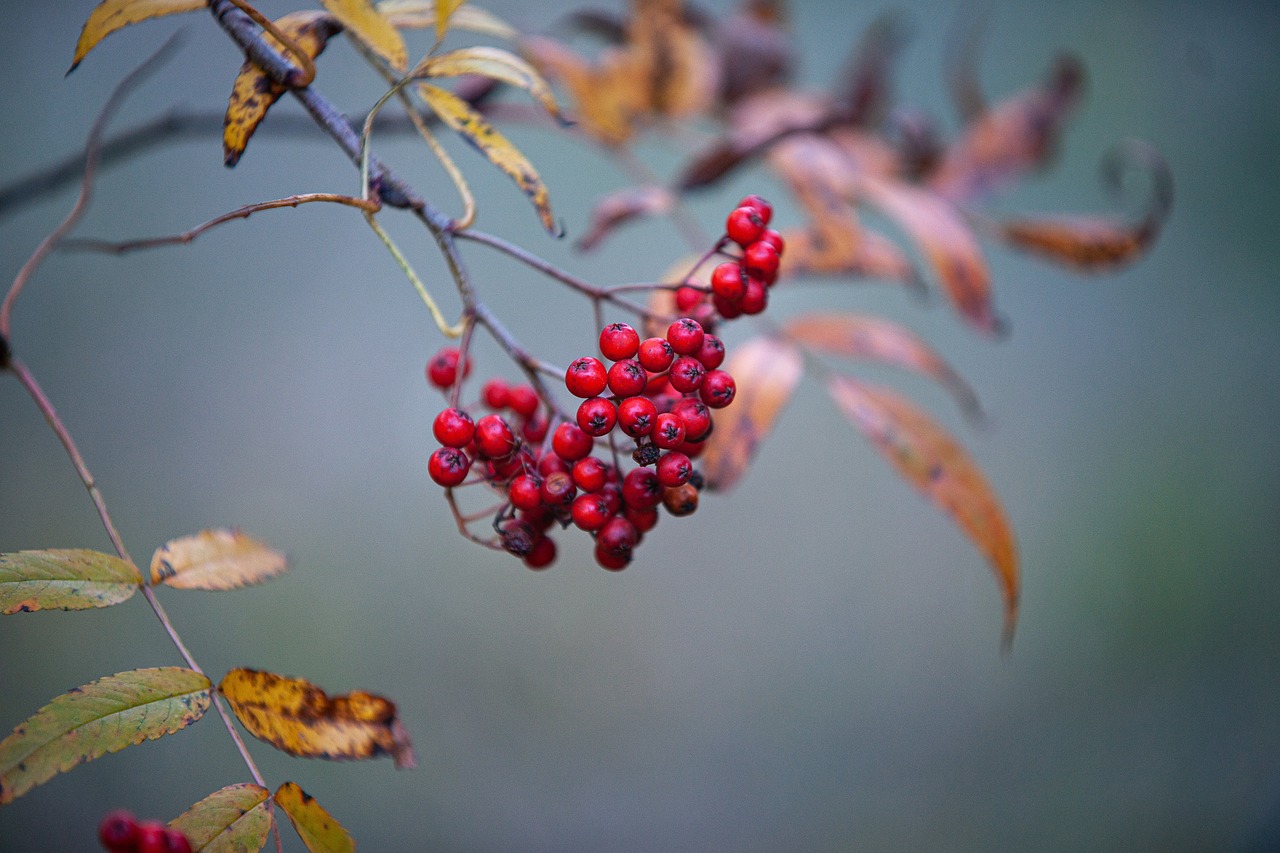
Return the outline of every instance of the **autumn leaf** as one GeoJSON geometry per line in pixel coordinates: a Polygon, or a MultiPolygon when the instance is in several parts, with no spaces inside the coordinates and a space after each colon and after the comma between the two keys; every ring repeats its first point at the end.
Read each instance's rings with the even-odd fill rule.
{"type": "Polygon", "coordinates": [[[611,146],[621,145],[633,137],[635,124],[644,111],[643,94],[635,79],[640,72],[626,53],[618,49],[607,49],[601,53],[596,63],[589,63],[560,43],[546,37],[526,36],[520,40],[521,51],[541,74],[563,85],[574,105],[574,114],[581,128],[602,143],[611,146]]]}
{"type": "Polygon", "coordinates": [[[581,251],[589,251],[593,249],[618,227],[635,219],[661,215],[670,212],[676,201],[674,194],[663,186],[638,186],[612,192],[597,200],[592,209],[586,230],[574,246],[581,251]]]}
{"type": "MultiPolygon", "coordinates": [[[[434,0],[383,0],[377,4],[377,10],[397,29],[417,29],[437,26],[437,9],[434,0]]],[[[515,28],[497,16],[470,3],[455,7],[448,19],[448,28],[466,30],[506,40],[515,40],[519,34],[515,28]]]]}
{"type": "MultiPolygon", "coordinates": [[[[258,66],[251,61],[245,61],[234,82],[225,117],[223,138],[225,166],[234,166],[242,156],[249,141],[271,107],[287,91],[286,87],[275,82],[258,66]]],[[[320,11],[303,11],[288,14],[275,21],[275,25],[313,59],[319,56],[332,36],[342,29],[335,16],[320,11]]],[[[269,45],[283,52],[285,47],[269,33],[264,33],[263,38],[269,45]]]]}
{"type": "Polygon", "coordinates": [[[169,826],[180,831],[188,839],[194,853],[238,853],[261,850],[267,841],[273,821],[269,806],[270,791],[257,785],[249,783],[237,783],[225,787],[200,800],[181,815],[169,822],[169,826]]]}
{"type": "Polygon", "coordinates": [[[414,767],[416,760],[408,733],[398,720],[395,705],[384,698],[360,690],[330,698],[324,691],[307,681],[249,669],[234,669],[225,676],[218,688],[244,726],[256,737],[291,755],[339,760],[362,760],[384,755],[391,755],[397,768],[414,767]]]}
{"type": "Polygon", "coordinates": [[[142,580],[138,570],[131,564],[114,556],[90,550],[74,549],[52,549],[0,554],[0,613],[7,614],[51,609],[66,610],[79,610],[109,606],[129,599],[140,587],[142,580]]]}
{"type": "Polygon", "coordinates": [[[1017,619],[1019,595],[1019,571],[1013,534],[998,499],[972,459],[936,422],[893,392],[841,376],[832,376],[827,383],[828,392],[844,415],[865,434],[906,480],[916,487],[953,518],[989,562],[994,571],[1004,599],[1004,643],[1011,642],[1017,619]]]}
{"type": "Polygon", "coordinates": [[[448,29],[451,17],[466,0],[436,0],[437,11],[435,25],[437,41],[442,41],[448,29]]]}
{"type": "Polygon", "coordinates": [[[715,429],[706,441],[706,448],[701,458],[703,473],[709,488],[722,491],[730,490],[747,470],[760,444],[768,434],[803,372],[803,363],[799,352],[790,344],[771,338],[754,338],[736,349],[724,367],[736,380],[737,391],[733,404],[715,413],[715,429]]]}
{"type": "Polygon", "coordinates": [[[412,77],[452,77],[466,75],[477,75],[500,81],[526,91],[554,118],[564,126],[572,123],[562,114],[549,85],[533,66],[506,50],[483,46],[476,46],[427,57],[412,72],[412,77]]]}
{"type": "Polygon", "coordinates": [[[6,804],[59,773],[111,752],[177,731],[200,719],[211,702],[211,684],[203,674],[176,666],[128,671],[105,677],[59,696],[15,728],[12,734],[0,742],[0,805],[6,804]]]}
{"type": "Polygon", "coordinates": [[[283,810],[307,848],[312,853],[354,853],[356,845],[349,833],[329,813],[295,783],[286,781],[275,793],[274,802],[283,810]]]}
{"type": "Polygon", "coordinates": [[[407,68],[408,60],[406,47],[399,32],[384,15],[367,0],[321,0],[321,4],[358,40],[376,54],[386,60],[393,69],[402,72],[407,68]]]}
{"type": "Polygon", "coordinates": [[[207,7],[207,0],[103,0],[90,14],[83,27],[76,47],[72,65],[67,73],[74,71],[89,52],[104,38],[111,33],[128,25],[153,18],[203,9],[207,7]]]}
{"type": "Polygon", "coordinates": [[[946,387],[969,416],[981,417],[981,410],[976,394],[963,378],[918,336],[895,323],[881,318],[851,313],[798,315],[786,321],[782,329],[789,338],[806,347],[835,356],[868,360],[911,370],[933,379],[946,387]]]}
{"type": "Polygon", "coordinates": [[[287,570],[287,561],[284,555],[236,530],[210,529],[195,535],[172,540],[154,553],[150,568],[151,583],[185,589],[228,590],[262,582],[287,570]]]}
{"type": "Polygon", "coordinates": [[[442,121],[511,178],[532,202],[545,229],[554,236],[562,236],[562,229],[555,220],[550,205],[548,190],[535,169],[525,156],[490,124],[484,117],[462,99],[448,91],[430,84],[423,83],[418,86],[419,93],[442,121]]]}

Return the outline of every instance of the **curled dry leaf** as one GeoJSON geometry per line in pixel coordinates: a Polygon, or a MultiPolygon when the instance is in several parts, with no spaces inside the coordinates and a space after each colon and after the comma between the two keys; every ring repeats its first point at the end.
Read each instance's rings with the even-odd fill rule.
{"type": "Polygon", "coordinates": [[[174,588],[211,590],[228,590],[263,582],[287,570],[286,556],[237,530],[209,529],[194,535],[172,540],[154,552],[150,567],[151,583],[163,583],[174,588]]]}
{"type": "MultiPolygon", "coordinates": [[[[242,156],[249,141],[271,107],[287,90],[285,86],[275,83],[259,66],[248,60],[242,66],[234,82],[224,121],[223,143],[225,164],[230,167],[236,165],[242,156]]],[[[275,25],[313,59],[319,56],[332,36],[341,31],[341,25],[335,17],[325,12],[303,11],[288,14],[275,21],[275,25]]],[[[282,44],[267,32],[262,36],[267,43],[287,56],[282,44]]]]}
{"type": "Polygon", "coordinates": [[[878,317],[851,313],[829,314],[814,313],[792,317],[784,325],[785,335],[804,346],[835,356],[869,360],[914,371],[933,379],[946,387],[969,416],[980,417],[981,410],[977,396],[967,382],[928,345],[918,336],[895,323],[878,317]]]}
{"type": "Polygon", "coordinates": [[[211,702],[211,684],[203,674],[176,666],[127,671],[99,679],[59,696],[15,728],[0,744],[0,806],[8,803],[61,772],[125,747],[176,732],[201,718],[211,702]]]}
{"type": "Polygon", "coordinates": [[[90,14],[84,25],[75,49],[73,62],[68,72],[74,71],[87,54],[104,38],[111,33],[128,25],[153,18],[203,9],[207,6],[206,0],[103,0],[90,14]]]}
{"type": "Polygon", "coordinates": [[[307,681],[254,670],[238,668],[227,673],[218,688],[242,724],[256,737],[291,755],[339,760],[363,760],[385,755],[391,756],[397,768],[414,767],[416,760],[409,735],[398,720],[395,704],[384,698],[361,690],[330,698],[323,690],[307,681]]]}
{"type": "Polygon", "coordinates": [[[759,2],[742,7],[733,15],[716,22],[713,39],[720,61],[720,100],[730,105],[744,98],[785,83],[791,73],[794,62],[794,50],[790,36],[777,19],[759,2]]]}
{"type": "Polygon", "coordinates": [[[236,853],[261,850],[267,841],[273,822],[269,806],[270,792],[261,786],[249,783],[237,783],[225,787],[200,800],[181,815],[169,822],[169,826],[183,832],[195,853],[236,853]]]}
{"type": "Polygon", "coordinates": [[[543,226],[553,236],[562,236],[563,230],[556,221],[551,209],[547,187],[523,153],[500,133],[476,110],[456,95],[442,88],[424,83],[418,86],[419,93],[440,119],[513,180],[532,202],[543,226]]]}
{"type": "MultiPolygon", "coordinates": [[[[515,40],[519,34],[515,28],[497,16],[473,4],[468,3],[454,9],[448,19],[448,28],[453,29],[462,29],[505,40],[515,40]]],[[[377,4],[378,11],[397,29],[433,28],[437,26],[436,3],[431,0],[383,0],[377,4]]]]}
{"type": "Polygon", "coordinates": [[[754,338],[736,349],[724,368],[736,379],[737,391],[734,404],[716,413],[715,427],[701,459],[704,476],[709,488],[722,491],[730,490],[746,472],[760,444],[768,434],[803,372],[803,360],[794,346],[772,338],[754,338]]]}
{"type": "Polygon", "coordinates": [[[407,50],[399,32],[384,15],[367,0],[321,0],[321,4],[356,38],[364,45],[387,62],[395,70],[403,72],[407,69],[407,50]]]}
{"type": "Polygon", "coordinates": [[[589,251],[593,249],[618,227],[635,219],[661,215],[671,211],[675,203],[675,196],[669,189],[659,186],[642,186],[627,188],[610,193],[598,199],[592,209],[586,232],[574,245],[581,251],[589,251]]]}
{"type": "Polygon", "coordinates": [[[338,821],[295,783],[287,782],[278,787],[273,801],[283,810],[307,848],[312,853],[354,853],[356,846],[352,837],[338,821]]]}
{"type": "Polygon", "coordinates": [[[90,550],[78,549],[51,549],[0,554],[0,615],[51,609],[78,610],[110,606],[127,600],[139,589],[142,579],[136,567],[114,556],[90,550]]]}
{"type": "Polygon", "coordinates": [[[904,478],[951,515],[990,563],[1001,589],[1004,602],[1004,643],[1011,642],[1016,623],[1019,597],[1019,570],[1013,534],[999,501],[974,461],[935,421],[893,392],[841,376],[830,377],[826,388],[843,414],[878,448],[904,478]]]}

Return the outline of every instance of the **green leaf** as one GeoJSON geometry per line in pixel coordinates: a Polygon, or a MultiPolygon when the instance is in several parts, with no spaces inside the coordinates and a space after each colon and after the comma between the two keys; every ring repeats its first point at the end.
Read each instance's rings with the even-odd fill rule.
{"type": "Polygon", "coordinates": [[[410,75],[416,78],[450,77],[473,74],[487,77],[526,90],[552,117],[565,126],[572,124],[562,113],[547,81],[531,64],[506,50],[484,46],[475,46],[425,58],[410,75]]]}
{"type": "Polygon", "coordinates": [[[102,678],[59,696],[14,729],[13,733],[0,742],[0,806],[8,803],[57,774],[110,752],[178,731],[199,719],[210,705],[212,684],[205,675],[178,666],[134,670],[102,678]]]}
{"type": "Polygon", "coordinates": [[[239,783],[224,787],[196,803],[180,816],[169,822],[169,826],[182,832],[190,842],[194,853],[248,853],[261,850],[266,843],[272,826],[272,817],[268,803],[270,791],[252,783],[239,783]]]}
{"type": "Polygon", "coordinates": [[[519,149],[492,127],[486,119],[463,100],[447,90],[428,84],[419,84],[419,93],[445,124],[456,132],[511,178],[530,199],[534,205],[545,229],[554,236],[561,236],[562,230],[555,221],[551,210],[547,188],[532,165],[519,149]]]}
{"type": "Polygon", "coordinates": [[[307,848],[312,853],[354,853],[356,846],[350,834],[322,807],[295,783],[286,781],[275,793],[274,801],[283,810],[307,848]]]}
{"type": "Polygon", "coordinates": [[[127,600],[138,590],[142,581],[140,574],[134,566],[114,556],[87,549],[50,549],[0,554],[0,613],[7,614],[48,609],[77,610],[110,606],[127,600]]]}

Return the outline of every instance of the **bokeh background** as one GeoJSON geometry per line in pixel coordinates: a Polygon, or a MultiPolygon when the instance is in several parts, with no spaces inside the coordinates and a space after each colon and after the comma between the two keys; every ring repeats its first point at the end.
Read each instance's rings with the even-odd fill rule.
{"type": "MultiPolygon", "coordinates": [[[[1018,536],[1025,583],[1018,641],[1002,656],[997,588],[977,551],[844,423],[814,381],[804,383],[743,486],[684,521],[666,520],[620,576],[596,569],[582,540],[542,575],[461,540],[424,468],[438,399],[421,374],[441,338],[393,263],[351,210],[315,206],[234,223],[188,246],[119,258],[61,254],[49,259],[17,307],[13,341],[77,437],[135,557],[204,526],[238,525],[291,554],[293,572],[263,587],[228,594],[159,592],[192,650],[212,675],[239,664],[309,677],[333,692],[360,687],[393,696],[417,743],[419,770],[298,760],[250,743],[271,784],[294,779],[330,809],[368,850],[1262,850],[1280,847],[1280,323],[1277,147],[1280,143],[1280,11],[1273,3],[1107,2],[993,3],[982,79],[994,98],[1038,80],[1060,48],[1082,57],[1091,83],[1053,169],[1000,202],[1004,211],[1104,211],[1096,167],[1112,142],[1134,135],[1154,143],[1172,163],[1178,195],[1164,235],[1146,260],[1115,274],[1086,279],[991,245],[997,304],[1013,333],[997,343],[972,335],[938,298],[925,305],[893,286],[844,282],[779,290],[769,310],[779,315],[829,307],[883,313],[927,336],[979,390],[991,424],[977,429],[929,382],[879,371],[957,432],[1002,496],[1018,536]]],[[[75,151],[114,83],[176,28],[189,31],[180,57],[130,98],[116,128],[177,108],[219,111],[241,57],[218,29],[200,15],[148,23],[113,35],[64,80],[85,3],[5,3],[0,49],[0,184],[75,151]]],[[[81,234],[120,238],[175,232],[249,201],[314,190],[355,192],[355,173],[331,145],[262,136],[230,172],[214,135],[165,147],[104,174],[81,234]]],[[[213,715],[191,730],[77,768],[0,810],[0,851],[91,850],[98,816],[115,806],[166,819],[246,772],[213,715]]],[[[0,619],[0,729],[6,731],[57,694],[110,672],[180,662],[141,599],[100,612],[21,615],[0,619]]],[[[16,382],[0,376],[0,548],[109,547],[88,499],[48,428],[16,382]]],[[[481,199],[481,224],[604,284],[653,278],[686,249],[669,223],[636,226],[588,258],[544,237],[523,198],[470,151],[454,146],[481,199]]],[[[589,309],[546,280],[479,248],[466,250],[484,295],[545,358],[564,363],[592,346],[589,309]]],[[[625,181],[613,163],[546,128],[511,129],[538,165],[571,232],[580,233],[593,198],[625,181]]],[[[880,5],[798,1],[791,6],[804,84],[827,83],[880,5]]],[[[940,79],[949,29],[964,7],[944,1],[910,4],[916,34],[900,68],[898,92],[954,125],[940,79]]],[[[72,202],[66,189],[0,221],[0,268],[6,281],[72,202]]],[[[354,114],[380,94],[349,46],[337,39],[320,62],[320,88],[354,114]]],[[[783,225],[797,221],[776,183],[757,170],[692,201],[709,228],[743,191],[774,195],[783,225]]],[[[386,159],[444,205],[454,204],[449,186],[416,145],[385,140],[386,159]]],[[[431,282],[444,275],[420,228],[386,217],[431,282]]],[[[540,28],[564,6],[513,1],[488,5],[523,27],[540,28]]],[[[638,150],[659,172],[675,166],[681,146],[656,139],[638,150]]],[[[477,372],[515,376],[493,348],[480,348],[477,372]]]]}

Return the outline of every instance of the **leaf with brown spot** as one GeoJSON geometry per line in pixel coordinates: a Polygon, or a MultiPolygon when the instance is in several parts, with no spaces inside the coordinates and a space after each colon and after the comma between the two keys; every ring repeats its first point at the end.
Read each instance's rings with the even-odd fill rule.
{"type": "Polygon", "coordinates": [[[1016,626],[1019,596],[1019,570],[1013,533],[997,498],[973,460],[934,420],[893,392],[841,376],[832,376],[827,383],[828,391],[843,414],[878,448],[903,477],[949,514],[991,564],[1004,599],[1004,642],[1009,644],[1016,626]]]}
{"type": "Polygon", "coordinates": [[[310,853],[354,853],[356,846],[350,834],[317,802],[295,783],[286,781],[275,793],[274,801],[285,813],[310,853]]]}
{"type": "Polygon", "coordinates": [[[204,675],[178,666],[135,670],[104,677],[59,696],[14,729],[0,744],[0,806],[8,803],[62,772],[111,752],[179,731],[202,717],[211,700],[211,684],[204,675]]]}
{"type": "Polygon", "coordinates": [[[78,610],[110,606],[128,600],[140,587],[142,579],[137,569],[131,564],[114,556],[91,550],[77,549],[48,549],[0,554],[0,615],[51,609],[78,610]]]}
{"type": "Polygon", "coordinates": [[[424,82],[418,86],[419,93],[442,121],[511,178],[532,202],[545,229],[554,236],[561,236],[563,232],[555,220],[550,205],[548,190],[535,169],[522,152],[502,135],[478,112],[463,100],[449,91],[424,82]]]}
{"type": "Polygon", "coordinates": [[[627,188],[609,193],[596,201],[591,213],[586,232],[574,245],[579,251],[589,251],[593,249],[618,227],[635,219],[666,214],[672,210],[676,199],[671,191],[661,186],[641,186],[627,188]]]}
{"type": "Polygon", "coordinates": [[[209,590],[229,590],[263,582],[284,572],[287,568],[286,556],[237,530],[209,529],[194,535],[172,540],[154,552],[150,567],[151,583],[163,583],[174,588],[209,590]]]}
{"type": "Polygon", "coordinates": [[[360,690],[330,698],[322,689],[304,680],[238,667],[226,674],[218,688],[242,724],[256,737],[291,755],[339,760],[363,760],[385,755],[391,756],[397,768],[414,767],[416,760],[409,735],[398,720],[395,704],[384,698],[360,690]]]}
{"type": "MultiPolygon", "coordinates": [[[[234,82],[224,121],[224,162],[228,167],[236,165],[243,154],[250,139],[272,106],[288,89],[274,82],[262,69],[251,61],[245,61],[234,82]]],[[[314,11],[303,11],[288,14],[275,21],[275,25],[314,60],[324,49],[329,39],[342,29],[336,17],[324,12],[314,11]]],[[[269,45],[288,55],[281,43],[268,33],[264,33],[263,38],[269,45]]]]}
{"type": "Polygon", "coordinates": [[[968,383],[927,344],[918,336],[896,323],[877,317],[852,313],[824,314],[813,313],[791,317],[783,326],[786,335],[804,346],[826,353],[846,358],[865,359],[914,371],[933,379],[946,387],[969,416],[981,417],[981,410],[977,396],[968,383]]]}
{"type": "Polygon", "coordinates": [[[996,333],[1002,327],[991,302],[990,275],[980,247],[973,233],[952,205],[930,191],[903,183],[865,175],[859,180],[858,194],[899,225],[918,246],[953,304],[971,325],[988,334],[996,333]]]}
{"type": "Polygon", "coordinates": [[[407,68],[407,51],[400,33],[382,13],[368,0],[321,0],[321,4],[356,38],[374,53],[386,60],[393,69],[402,72],[407,68]]]}
{"type": "MultiPolygon", "coordinates": [[[[470,3],[455,8],[448,20],[449,29],[462,29],[505,40],[514,40],[520,35],[515,28],[494,14],[470,3]]],[[[417,29],[437,26],[436,3],[431,0],[382,0],[377,5],[378,11],[397,29],[417,29]]]]}
{"type": "Polygon", "coordinates": [[[767,436],[803,372],[803,360],[795,347],[778,339],[760,337],[752,339],[736,349],[724,367],[735,379],[737,392],[731,405],[715,412],[715,429],[706,441],[706,449],[701,459],[703,473],[709,488],[722,491],[730,490],[746,472],[760,444],[767,436]]]}
{"type": "Polygon", "coordinates": [[[111,33],[128,25],[153,18],[203,9],[207,7],[207,0],[103,0],[90,14],[84,25],[76,46],[72,65],[67,73],[73,72],[87,54],[104,38],[111,33]]]}
{"type": "Polygon", "coordinates": [[[468,75],[476,75],[496,80],[526,91],[554,118],[564,126],[572,123],[562,114],[549,85],[537,70],[526,61],[505,50],[484,46],[477,46],[428,57],[413,70],[412,77],[452,77],[468,75]]]}
{"type": "Polygon", "coordinates": [[[262,849],[266,844],[273,822],[269,805],[270,791],[253,783],[237,783],[225,787],[200,800],[181,815],[169,822],[169,826],[182,832],[190,843],[194,853],[251,853],[262,849]]]}

